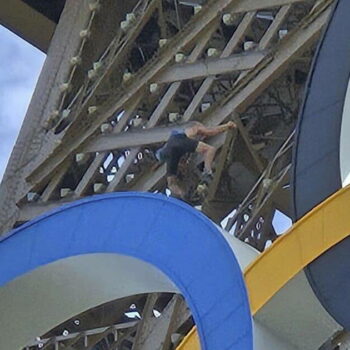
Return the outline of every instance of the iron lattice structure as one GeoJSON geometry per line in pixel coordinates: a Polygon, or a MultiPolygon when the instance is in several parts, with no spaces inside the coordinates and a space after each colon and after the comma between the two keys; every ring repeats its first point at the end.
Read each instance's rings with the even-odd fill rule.
{"type": "MultiPolygon", "coordinates": [[[[50,209],[71,201],[98,193],[118,191],[166,191],[165,166],[157,166],[151,151],[164,141],[175,126],[197,120],[209,127],[233,119],[239,127],[234,132],[213,137],[207,141],[219,148],[214,179],[204,202],[198,208],[218,224],[231,212],[225,228],[261,251],[277,237],[272,221],[277,210],[290,216],[289,185],[294,130],[314,51],[331,9],[332,0],[190,0],[134,0],[121,4],[113,0],[91,1],[81,0],[67,3],[51,43],[46,61],[20,134],[1,185],[0,220],[3,233],[50,209]]],[[[74,320],[70,320],[31,345],[27,349],[45,348],[90,349],[169,349],[174,347],[178,338],[189,330],[193,322],[180,296],[157,295],[129,298],[79,316],[80,322],[86,318],[87,329],[74,330],[74,320]],[[140,311],[141,320],[125,320],[125,313],[132,307],[140,311]],[[117,308],[120,314],[110,312],[112,319],[101,319],[101,315],[117,308]],[[69,330],[69,338],[58,338],[64,329],[69,330]],[[162,316],[155,319],[152,312],[156,307],[162,316]],[[163,339],[157,346],[151,342],[155,339],[163,339]]],[[[190,189],[196,182],[195,171],[183,174],[190,189]]],[[[193,164],[199,164],[200,159],[193,159],[193,164]]]]}

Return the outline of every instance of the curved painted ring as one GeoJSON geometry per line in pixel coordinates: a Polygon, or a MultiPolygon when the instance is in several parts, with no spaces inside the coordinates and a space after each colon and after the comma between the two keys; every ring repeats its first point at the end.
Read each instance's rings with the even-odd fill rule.
{"type": "Polygon", "coordinates": [[[130,192],[91,197],[63,207],[26,224],[11,233],[0,243],[0,287],[26,273],[39,267],[61,259],[82,254],[99,253],[113,253],[131,256],[147,262],[161,270],[173,281],[184,296],[193,314],[198,330],[203,350],[230,349],[252,350],[252,332],[251,317],[245,285],[240,268],[232,251],[224,238],[214,224],[202,214],[182,202],[160,195],[130,192]]]}
{"type": "MultiPolygon", "coordinates": [[[[350,143],[350,42],[349,38],[350,26],[349,16],[350,10],[350,2],[346,0],[337,0],[335,4],[332,16],[327,27],[315,58],[306,96],[299,121],[294,159],[293,200],[294,208],[294,221],[298,220],[324,200],[350,182],[350,159],[349,155],[350,143]]],[[[349,277],[350,259],[348,252],[350,245],[350,239],[346,238],[323,254],[305,268],[305,272],[314,292],[323,306],[336,321],[346,329],[350,331],[350,296],[348,292],[350,285],[349,277]]],[[[338,224],[334,222],[333,235],[337,229],[338,224]]]]}
{"type": "Polygon", "coordinates": [[[335,6],[326,30],[316,53],[297,127],[296,139],[294,151],[292,188],[293,192],[294,221],[298,220],[332,194],[338,191],[342,186],[346,185],[346,180],[350,172],[350,159],[348,155],[349,151],[350,115],[346,108],[350,101],[346,100],[350,74],[350,43],[349,39],[350,23],[348,16],[350,9],[350,2],[346,0],[335,1],[335,6]]]}

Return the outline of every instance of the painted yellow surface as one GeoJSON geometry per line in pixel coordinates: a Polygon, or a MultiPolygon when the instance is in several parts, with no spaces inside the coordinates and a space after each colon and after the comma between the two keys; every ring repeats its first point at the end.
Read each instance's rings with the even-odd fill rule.
{"type": "MultiPolygon", "coordinates": [[[[274,242],[274,244],[249,265],[244,272],[245,279],[249,297],[251,310],[253,315],[257,312],[290,280],[300,272],[306,266],[323,253],[350,235],[350,217],[349,213],[350,193],[350,185],[330,197],[314,209],[291,227],[289,231],[274,242]]],[[[200,350],[199,338],[195,326],[178,347],[177,350],[200,350]]]]}
{"type": "Polygon", "coordinates": [[[201,350],[198,334],[196,328],[197,327],[193,327],[177,348],[176,350],[201,350]]]}

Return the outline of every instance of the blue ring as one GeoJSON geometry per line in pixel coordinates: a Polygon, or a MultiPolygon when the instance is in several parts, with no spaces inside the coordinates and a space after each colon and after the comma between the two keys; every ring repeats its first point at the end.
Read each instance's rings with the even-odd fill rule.
{"type": "Polygon", "coordinates": [[[164,272],[176,285],[184,296],[191,310],[198,329],[202,350],[230,349],[253,350],[251,317],[245,285],[240,268],[232,251],[223,236],[210,220],[183,202],[157,194],[127,192],[90,197],[58,209],[26,224],[9,234],[0,245],[0,287],[34,269],[61,259],[82,254],[99,253],[113,253],[131,256],[147,262],[164,272]]]}

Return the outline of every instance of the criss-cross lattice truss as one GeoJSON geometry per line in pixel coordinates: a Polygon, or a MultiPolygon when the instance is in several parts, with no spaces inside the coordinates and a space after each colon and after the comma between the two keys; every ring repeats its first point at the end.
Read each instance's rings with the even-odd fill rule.
{"type": "MultiPolygon", "coordinates": [[[[290,151],[279,150],[294,129],[304,87],[317,40],[330,12],[331,1],[270,0],[250,1],[217,0],[213,1],[142,0],[129,2],[122,9],[109,1],[94,1],[68,5],[54,37],[45,66],[19,138],[11,158],[1,189],[1,221],[4,231],[63,203],[98,193],[117,191],[165,191],[165,166],[157,166],[151,151],[166,140],[171,128],[197,119],[209,127],[233,119],[238,125],[237,131],[207,140],[221,149],[216,161],[216,173],[207,198],[200,208],[218,223],[236,208],[236,234],[260,249],[264,248],[265,242],[276,237],[272,223],[276,208],[289,215],[288,190],[290,151]],[[71,20],[79,8],[79,20],[71,20]],[[281,161],[275,162],[276,154],[281,161]]],[[[183,177],[189,189],[195,181],[191,172],[183,177]]],[[[234,225],[231,218],[229,228],[234,225]]]]}
{"type": "MultiPolygon", "coordinates": [[[[219,148],[215,164],[215,174],[206,199],[197,207],[219,224],[226,216],[225,229],[260,250],[277,237],[273,222],[277,210],[288,216],[290,212],[289,187],[294,130],[308,74],[317,43],[331,10],[332,0],[134,0],[122,2],[107,0],[75,0],[67,3],[53,38],[41,76],[0,188],[0,224],[4,232],[50,209],[65,203],[98,193],[118,191],[153,191],[166,192],[165,165],[158,166],[151,152],[166,140],[172,128],[197,119],[209,127],[234,119],[239,128],[206,141],[219,148]]],[[[177,344],[173,334],[185,334],[192,325],[186,306],[179,296],[151,294],[120,301],[117,308],[123,313],[103,322],[99,319],[100,309],[90,311],[78,319],[88,318],[88,328],[83,330],[69,329],[69,335],[59,338],[71,320],[46,335],[26,348],[72,349],[171,349],[177,344]],[[142,307],[141,318],[123,320],[124,315],[132,305],[142,307]],[[157,304],[161,317],[152,317],[152,327],[144,320],[157,304]],[[154,345],[153,340],[162,339],[162,343],[154,345]],[[149,343],[144,344],[145,332],[149,343]],[[148,334],[155,329],[154,338],[148,334]]],[[[196,170],[202,160],[193,156],[182,175],[189,190],[197,183],[196,170]]]]}
{"type": "Polygon", "coordinates": [[[120,299],[103,305],[76,316],[30,343],[24,350],[45,349],[94,350],[141,349],[145,350],[168,349],[172,346],[177,345],[193,325],[191,314],[182,296],[169,293],[150,293],[120,299]]]}

